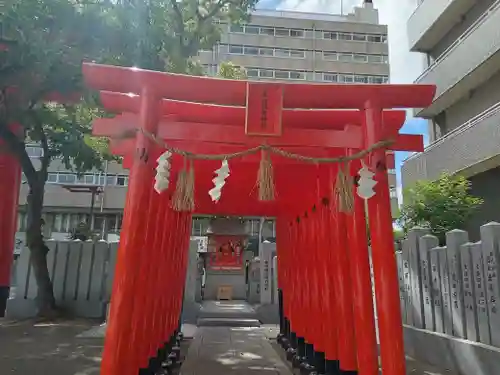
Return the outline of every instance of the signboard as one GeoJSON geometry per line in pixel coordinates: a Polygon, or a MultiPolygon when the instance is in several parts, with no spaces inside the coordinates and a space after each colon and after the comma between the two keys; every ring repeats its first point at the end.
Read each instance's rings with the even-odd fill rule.
{"type": "Polygon", "coordinates": [[[268,242],[262,242],[260,248],[261,252],[260,257],[260,264],[261,268],[260,277],[260,292],[261,304],[272,304],[272,298],[271,273],[272,260],[276,251],[276,244],[268,242]]]}
{"type": "Polygon", "coordinates": [[[14,251],[14,255],[20,255],[23,249],[27,249],[26,238],[26,237],[25,233],[16,233],[15,236],[14,251]]]}
{"type": "Polygon", "coordinates": [[[283,90],[280,84],[261,83],[257,82],[252,82],[247,84],[247,105],[245,131],[245,135],[256,136],[281,136],[282,132],[282,120],[283,90]]]}
{"type": "Polygon", "coordinates": [[[191,238],[190,238],[192,241],[196,241],[198,245],[198,253],[206,253],[208,250],[208,237],[206,236],[191,236],[191,238]]]}

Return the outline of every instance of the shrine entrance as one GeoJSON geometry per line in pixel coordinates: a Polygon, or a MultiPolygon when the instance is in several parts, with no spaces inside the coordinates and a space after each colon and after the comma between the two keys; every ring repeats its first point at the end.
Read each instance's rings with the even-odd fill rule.
{"type": "Polygon", "coordinates": [[[369,219],[380,345],[381,367],[384,375],[405,375],[405,367],[400,306],[387,173],[386,150],[423,151],[422,136],[398,134],[406,115],[400,108],[425,107],[431,103],[436,88],[424,85],[340,85],[239,81],[169,74],[129,68],[84,64],[83,71],[88,87],[100,90],[103,106],[116,117],[96,120],[93,135],[110,137],[112,153],[123,157],[124,166],[131,169],[101,374],[106,375],[131,375],[154,372],[171,348],[179,329],[192,214],[276,217],[279,297],[280,303],[280,342],[309,373],[314,368],[318,373],[376,375],[379,369],[365,218],[369,219]]]}

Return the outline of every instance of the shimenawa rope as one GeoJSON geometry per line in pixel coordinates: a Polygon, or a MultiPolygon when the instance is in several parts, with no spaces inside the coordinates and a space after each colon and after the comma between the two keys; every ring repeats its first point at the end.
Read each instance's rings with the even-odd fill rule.
{"type": "Polygon", "coordinates": [[[275,199],[275,189],[272,164],[269,153],[273,153],[288,158],[308,163],[343,163],[339,167],[335,185],[332,190],[339,212],[352,212],[354,202],[353,191],[348,165],[350,161],[359,159],[378,149],[386,147],[394,143],[392,139],[376,142],[367,148],[349,156],[331,157],[315,157],[302,155],[290,152],[265,144],[233,153],[219,154],[199,154],[186,151],[170,146],[155,135],[142,129],[135,129],[123,133],[118,139],[132,138],[138,131],[158,145],[172,153],[183,156],[185,160],[183,169],[179,172],[173,200],[173,208],[178,211],[194,211],[194,172],[192,160],[228,160],[256,153],[261,151],[261,160],[258,173],[257,185],[259,189],[259,201],[271,201],[275,199]],[[188,169],[186,159],[190,161],[188,169]]]}

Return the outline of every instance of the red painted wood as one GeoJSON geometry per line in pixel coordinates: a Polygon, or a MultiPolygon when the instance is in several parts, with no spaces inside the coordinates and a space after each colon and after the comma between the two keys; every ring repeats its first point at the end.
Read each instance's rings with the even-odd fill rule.
{"type": "MultiPolygon", "coordinates": [[[[247,81],[181,75],[130,68],[84,63],[83,72],[86,83],[89,87],[99,90],[140,94],[143,86],[148,85],[159,97],[176,100],[225,105],[246,106],[247,81]]],[[[384,108],[419,108],[428,106],[432,101],[436,89],[434,85],[390,85],[386,84],[374,85],[361,84],[357,85],[308,83],[282,83],[283,91],[283,107],[288,108],[316,108],[357,109],[362,108],[367,101],[376,99],[379,107],[384,108]]]]}
{"type": "Polygon", "coordinates": [[[283,92],[282,86],[278,83],[269,84],[262,82],[250,82],[247,86],[246,121],[245,122],[245,135],[250,136],[258,136],[277,137],[281,136],[283,131],[282,124],[283,92]]]}
{"type": "MultiPolygon", "coordinates": [[[[171,116],[178,122],[210,123],[245,127],[246,110],[245,106],[235,106],[207,105],[202,103],[178,101],[163,99],[160,105],[160,112],[162,116],[171,116]]],[[[359,110],[339,110],[335,109],[325,110],[297,109],[288,109],[284,108],[282,114],[282,120],[284,128],[295,128],[333,130],[341,130],[347,125],[362,125],[363,116],[359,110]]],[[[117,92],[101,92],[100,97],[104,107],[112,113],[120,113],[125,112],[138,113],[141,99],[139,95],[130,95],[117,92]]],[[[400,110],[385,110],[383,114],[384,124],[397,124],[400,128],[406,119],[406,111],[400,110]]]]}

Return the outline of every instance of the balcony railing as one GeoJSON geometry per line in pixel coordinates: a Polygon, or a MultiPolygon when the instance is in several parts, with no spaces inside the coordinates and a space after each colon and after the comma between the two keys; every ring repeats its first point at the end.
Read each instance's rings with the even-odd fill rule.
{"type": "MultiPolygon", "coordinates": [[[[484,13],[452,44],[417,78],[416,83],[429,83],[437,85],[436,97],[435,102],[439,100],[445,92],[457,86],[459,82],[463,84],[462,80],[473,72],[484,62],[500,49],[500,29],[498,26],[500,23],[500,0],[498,0],[484,13]]],[[[463,88],[469,90],[482,82],[471,79],[470,83],[471,87],[463,88]]]]}
{"type": "Polygon", "coordinates": [[[431,144],[421,153],[415,154],[406,159],[402,168],[403,182],[406,187],[419,180],[432,180],[438,178],[442,172],[457,173],[500,154],[500,102],[499,102],[431,144]]]}
{"type": "Polygon", "coordinates": [[[410,49],[414,51],[428,51],[457,23],[461,15],[466,13],[475,4],[475,0],[422,0],[418,5],[408,20],[407,26],[408,28],[408,36],[410,49]]]}

